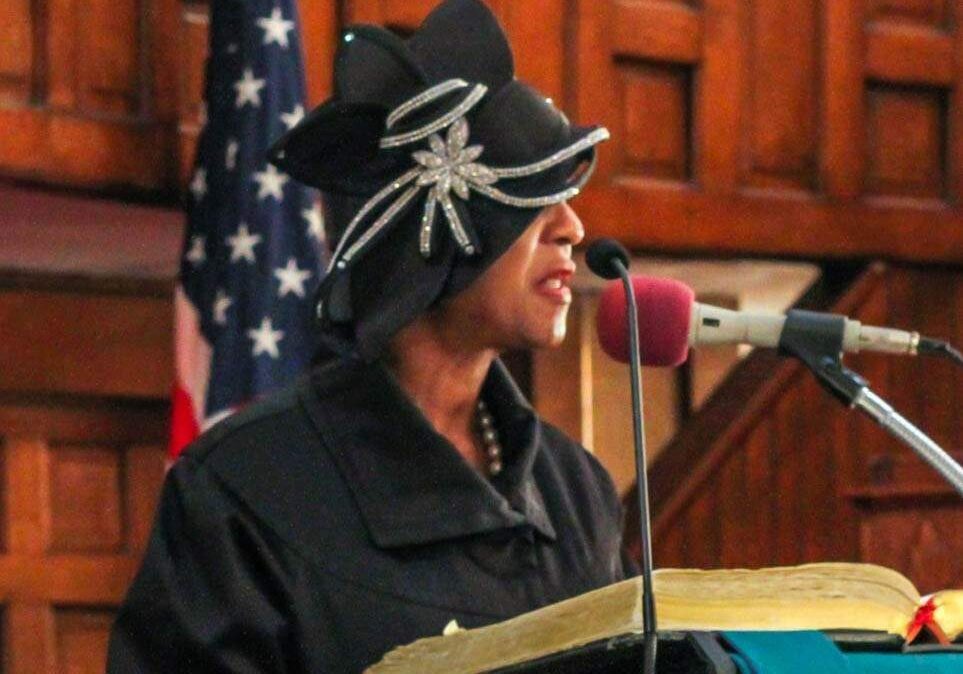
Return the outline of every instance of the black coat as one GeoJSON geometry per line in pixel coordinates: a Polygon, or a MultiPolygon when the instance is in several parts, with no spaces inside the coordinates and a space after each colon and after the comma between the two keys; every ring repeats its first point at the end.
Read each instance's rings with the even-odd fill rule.
{"type": "Polygon", "coordinates": [[[538,420],[499,362],[494,365],[481,393],[495,417],[505,451],[505,470],[490,481],[471,468],[445,439],[437,434],[382,366],[341,359],[316,368],[295,387],[251,407],[215,427],[190,448],[168,473],[146,558],[118,615],[110,641],[108,672],[360,672],[389,650],[421,637],[440,634],[451,619],[468,628],[489,624],[621,580],[632,570],[621,554],[620,506],[609,477],[594,458],[552,426],[538,420]]]}

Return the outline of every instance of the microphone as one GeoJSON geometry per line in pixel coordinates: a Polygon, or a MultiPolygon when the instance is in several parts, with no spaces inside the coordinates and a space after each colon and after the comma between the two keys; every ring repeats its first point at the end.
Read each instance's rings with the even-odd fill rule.
{"type": "MultiPolygon", "coordinates": [[[[688,355],[689,330],[694,299],[694,291],[685,284],[670,279],[632,275],[631,280],[638,308],[638,328],[642,351],[642,364],[646,366],[663,367],[675,367],[684,362],[688,355]]],[[[623,362],[629,362],[629,336],[625,321],[628,305],[623,285],[617,281],[607,284],[600,297],[596,319],[598,337],[603,350],[614,359],[623,362]]]]}
{"type": "MultiPolygon", "coordinates": [[[[736,311],[694,302],[694,291],[682,282],[670,279],[634,275],[631,280],[639,309],[639,334],[643,349],[643,365],[675,367],[686,360],[689,347],[706,345],[743,344],[768,348],[780,348],[787,316],[736,311]]],[[[864,325],[859,321],[835,315],[798,311],[794,313],[843,321],[842,350],[848,352],[873,351],[907,355],[928,354],[949,356],[955,360],[952,347],[941,341],[922,337],[916,332],[864,325]]],[[[597,330],[602,348],[614,359],[624,362],[629,360],[628,336],[624,321],[627,308],[624,289],[620,283],[608,283],[600,298],[597,319],[597,330]]]]}
{"type": "Polygon", "coordinates": [[[612,280],[620,278],[620,271],[615,263],[619,262],[626,271],[631,263],[628,251],[618,242],[612,239],[600,239],[594,243],[587,249],[585,259],[587,265],[592,272],[605,279],[612,280]]]}

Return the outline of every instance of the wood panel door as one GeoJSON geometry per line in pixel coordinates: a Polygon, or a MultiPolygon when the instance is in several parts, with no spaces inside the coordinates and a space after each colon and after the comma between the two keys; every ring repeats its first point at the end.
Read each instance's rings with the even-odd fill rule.
{"type": "Polygon", "coordinates": [[[963,218],[958,206],[963,178],[963,151],[960,53],[963,34],[958,26],[963,4],[946,0],[704,0],[698,3],[667,0],[577,0],[572,6],[575,44],[569,79],[576,118],[603,121],[613,132],[613,141],[603,148],[598,177],[582,203],[594,235],[614,235],[639,248],[720,254],[740,252],[813,256],[884,256],[913,259],[963,261],[963,218]]]}

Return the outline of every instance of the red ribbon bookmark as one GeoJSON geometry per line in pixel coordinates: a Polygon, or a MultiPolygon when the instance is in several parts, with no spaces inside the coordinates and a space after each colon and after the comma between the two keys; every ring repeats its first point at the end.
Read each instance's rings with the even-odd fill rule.
{"type": "Polygon", "coordinates": [[[907,629],[906,644],[911,644],[919,635],[922,631],[924,627],[935,637],[940,644],[946,646],[950,644],[950,641],[934,617],[936,607],[932,596],[927,602],[918,608],[913,619],[910,623],[907,629]]]}

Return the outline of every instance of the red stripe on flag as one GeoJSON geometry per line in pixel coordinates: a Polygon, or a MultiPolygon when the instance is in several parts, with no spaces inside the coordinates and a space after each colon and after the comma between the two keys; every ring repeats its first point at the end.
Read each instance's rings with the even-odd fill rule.
{"type": "Polygon", "coordinates": [[[178,457],[185,447],[198,437],[200,429],[194,414],[194,405],[188,393],[180,386],[175,383],[172,393],[172,411],[170,435],[168,450],[168,458],[171,462],[178,457]]]}
{"type": "Polygon", "coordinates": [[[185,294],[179,283],[175,289],[174,312],[175,382],[172,395],[172,414],[168,455],[169,462],[175,460],[184,448],[199,435],[204,416],[204,406],[209,380],[211,349],[200,330],[200,320],[196,309],[185,294]]]}

